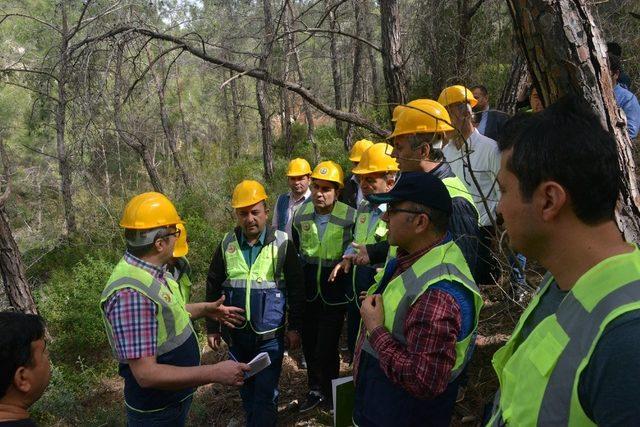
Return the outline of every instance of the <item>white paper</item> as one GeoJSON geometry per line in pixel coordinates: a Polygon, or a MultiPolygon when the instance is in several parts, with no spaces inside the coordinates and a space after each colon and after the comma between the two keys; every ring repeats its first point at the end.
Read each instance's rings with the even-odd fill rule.
{"type": "Polygon", "coordinates": [[[255,375],[263,370],[269,366],[270,366],[271,362],[269,355],[265,352],[261,352],[248,363],[251,368],[251,370],[245,373],[245,378],[249,378],[255,375]]]}

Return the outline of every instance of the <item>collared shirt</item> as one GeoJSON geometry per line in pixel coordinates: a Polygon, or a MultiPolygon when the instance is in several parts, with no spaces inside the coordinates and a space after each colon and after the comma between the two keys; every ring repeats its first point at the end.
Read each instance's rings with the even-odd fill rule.
{"type": "Polygon", "coordinates": [[[240,239],[239,244],[244,258],[247,264],[250,268],[257,258],[263,248],[266,234],[266,226],[262,231],[257,241],[252,245],[247,241],[245,236],[243,232],[240,233],[240,239]]]}
{"type": "Polygon", "coordinates": [[[481,114],[481,118],[480,122],[477,127],[478,132],[483,135],[485,134],[489,113],[488,115],[488,111],[491,109],[488,105],[487,108],[477,114],[481,114]]]}
{"type": "MultiPolygon", "coordinates": [[[[301,196],[297,199],[295,199],[292,192],[288,193],[289,197],[289,201],[287,209],[287,220],[285,226],[285,231],[291,240],[292,232],[292,223],[293,217],[298,209],[304,202],[308,200],[311,194],[310,188],[301,196]]],[[[277,228],[280,220],[277,205],[274,209],[274,213],[272,223],[272,227],[277,228]]]]}
{"type": "MultiPolygon", "coordinates": [[[[115,348],[118,359],[122,361],[137,359],[144,357],[155,356],[157,349],[157,332],[158,328],[156,304],[142,294],[131,288],[124,288],[114,293],[105,303],[105,313],[113,331],[115,348]]],[[[149,272],[156,279],[162,283],[166,284],[165,274],[167,269],[149,263],[127,252],[124,256],[125,262],[149,272]]]]}
{"type": "Polygon", "coordinates": [[[463,143],[459,149],[454,142],[449,142],[443,149],[443,153],[454,174],[466,184],[472,196],[479,213],[479,221],[482,226],[490,226],[491,222],[481,196],[484,195],[491,214],[494,215],[500,195],[496,179],[500,166],[500,153],[495,141],[482,135],[476,128],[467,140],[468,151],[469,155],[467,159],[467,148],[463,143]],[[479,190],[469,171],[470,166],[479,184],[479,190]]]}
{"type": "Polygon", "coordinates": [[[631,92],[623,87],[618,83],[614,88],[614,93],[617,104],[624,112],[626,116],[627,122],[628,133],[631,139],[635,139],[640,129],[640,105],[636,96],[631,92]]]}
{"type": "MultiPolygon", "coordinates": [[[[378,355],[380,367],[389,379],[415,397],[429,399],[441,394],[446,388],[456,359],[455,345],[462,326],[462,316],[460,307],[453,296],[444,290],[430,289],[425,292],[409,307],[404,323],[404,332],[406,339],[406,345],[399,343],[383,325],[374,329],[369,336],[369,342],[378,355]]],[[[416,253],[410,254],[399,250],[394,277],[409,269],[414,263],[435,246],[449,240],[449,236],[443,240],[416,253]]],[[[354,377],[357,381],[358,370],[366,331],[363,322],[356,347],[354,362],[354,377]]]]}
{"type": "Polygon", "coordinates": [[[316,226],[318,232],[318,236],[319,240],[322,240],[325,231],[328,224],[330,220],[331,214],[326,214],[322,215],[320,214],[314,213],[314,222],[316,226]]]}

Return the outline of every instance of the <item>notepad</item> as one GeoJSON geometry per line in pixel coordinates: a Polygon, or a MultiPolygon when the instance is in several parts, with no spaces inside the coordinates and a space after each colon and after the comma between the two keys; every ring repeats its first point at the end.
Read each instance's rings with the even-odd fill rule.
{"type": "Polygon", "coordinates": [[[265,352],[261,352],[248,363],[251,369],[251,370],[245,373],[245,378],[249,378],[255,375],[263,370],[269,366],[270,366],[271,362],[269,355],[265,352]]]}

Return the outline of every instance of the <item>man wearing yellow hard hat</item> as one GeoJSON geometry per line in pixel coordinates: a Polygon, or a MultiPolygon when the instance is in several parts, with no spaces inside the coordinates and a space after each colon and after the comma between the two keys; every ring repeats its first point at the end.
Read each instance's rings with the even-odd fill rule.
{"type": "Polygon", "coordinates": [[[248,365],[227,361],[213,365],[200,366],[200,354],[197,338],[190,320],[204,317],[224,322],[231,326],[243,320],[242,310],[221,305],[224,299],[207,303],[185,304],[179,284],[166,271],[166,265],[172,258],[186,255],[186,244],[175,247],[180,237],[183,223],[171,201],[160,193],[150,192],[133,197],[125,208],[120,224],[124,228],[127,251],[112,273],[102,293],[100,304],[106,331],[112,351],[119,362],[119,372],[125,381],[124,391],[128,426],[184,426],[196,387],[214,382],[229,385],[242,385],[248,365]]]}
{"type": "Polygon", "coordinates": [[[263,186],[257,181],[244,180],[234,188],[231,204],[235,211],[237,226],[233,231],[226,233],[214,254],[207,277],[207,301],[217,300],[222,295],[226,297],[225,304],[245,311],[246,321],[234,329],[222,328],[220,322],[212,320],[207,322],[208,344],[215,349],[219,347],[223,336],[229,347],[230,358],[247,363],[260,353],[267,352],[272,363],[245,383],[240,391],[246,418],[246,426],[275,426],[277,419],[278,385],[285,347],[294,349],[300,346],[304,307],[304,279],[295,248],[285,232],[273,228],[268,223],[267,195],[263,186]]]}
{"type": "MultiPolygon", "coordinates": [[[[385,193],[391,190],[395,182],[396,174],[399,170],[397,162],[388,154],[393,150],[387,143],[375,143],[364,152],[358,165],[352,169],[353,174],[359,178],[362,191],[365,197],[371,194],[385,193]]],[[[351,273],[351,285],[348,289],[350,303],[347,312],[347,339],[349,352],[353,355],[360,319],[360,302],[358,297],[360,293],[368,290],[375,283],[376,268],[383,267],[381,263],[373,265],[354,266],[351,273]]],[[[374,204],[365,199],[358,208],[356,218],[354,236],[354,243],[364,245],[386,242],[387,224],[381,218],[386,209],[386,204],[374,204]]],[[[351,269],[351,259],[346,257],[334,268],[329,281],[334,281],[337,276],[342,273],[349,273],[351,269]]],[[[345,252],[345,256],[355,253],[353,246],[349,246],[345,252]]]]}
{"type": "MultiPolygon", "coordinates": [[[[359,180],[356,175],[353,174],[346,178],[343,189],[340,193],[338,200],[356,209],[363,200],[364,199],[359,180]]],[[[361,160],[362,155],[367,149],[373,145],[373,142],[367,139],[362,139],[355,142],[349,153],[349,159],[355,168],[361,160]]]]}
{"type": "Polygon", "coordinates": [[[473,124],[472,109],[477,103],[472,92],[463,86],[457,85],[444,88],[439,97],[439,101],[447,110],[455,130],[447,133],[448,142],[443,149],[443,153],[452,170],[459,179],[463,181],[470,190],[479,213],[480,234],[479,259],[477,265],[476,278],[478,283],[486,284],[491,282],[491,255],[489,251],[491,241],[491,237],[495,235],[492,225],[491,217],[495,218],[495,211],[500,195],[496,179],[500,164],[500,154],[496,141],[480,134],[473,124]]]}
{"type": "Polygon", "coordinates": [[[306,399],[300,406],[300,412],[307,412],[322,403],[331,407],[331,380],[339,376],[339,361],[338,344],[343,324],[348,299],[346,293],[349,282],[347,277],[343,275],[331,284],[328,280],[334,267],[341,261],[344,251],[352,241],[356,210],[337,200],[339,192],[344,187],[344,175],[340,165],[331,161],[323,161],[315,167],[311,176],[312,203],[305,203],[297,212],[293,221],[293,241],[298,249],[304,272],[306,289],[306,303],[303,337],[303,350],[306,357],[309,392],[306,399]]]}
{"type": "Polygon", "coordinates": [[[302,158],[295,158],[289,162],[287,174],[288,185],[290,189],[288,193],[279,195],[276,201],[274,214],[272,224],[274,228],[286,232],[291,238],[291,223],[296,210],[305,202],[309,199],[311,193],[309,189],[311,170],[308,161],[302,158]]]}
{"type": "MultiPolygon", "coordinates": [[[[401,173],[399,181],[403,175],[414,173],[431,173],[443,181],[452,199],[452,213],[449,227],[454,240],[460,247],[471,270],[474,274],[478,251],[478,213],[471,194],[464,183],[456,176],[445,161],[442,152],[442,143],[446,132],[453,130],[450,117],[445,108],[438,102],[428,99],[418,99],[394,110],[396,117],[394,132],[388,138],[393,148],[391,155],[398,162],[401,173]]],[[[388,252],[388,246],[383,242],[378,244],[357,246],[358,256],[354,258],[354,262],[359,265],[383,262],[388,252]]]]}

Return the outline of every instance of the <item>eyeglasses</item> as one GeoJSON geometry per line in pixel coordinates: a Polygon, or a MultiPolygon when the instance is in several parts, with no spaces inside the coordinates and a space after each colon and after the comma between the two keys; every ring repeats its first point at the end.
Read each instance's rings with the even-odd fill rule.
{"type": "Polygon", "coordinates": [[[164,239],[174,236],[177,238],[181,235],[181,231],[180,229],[176,229],[176,231],[160,236],[157,237],[156,240],[159,239],[164,239]]]}
{"type": "Polygon", "coordinates": [[[392,206],[389,205],[386,211],[388,215],[395,214],[393,213],[401,212],[419,215],[420,214],[424,214],[431,218],[428,212],[424,211],[422,211],[412,210],[399,208],[392,206]]]}

